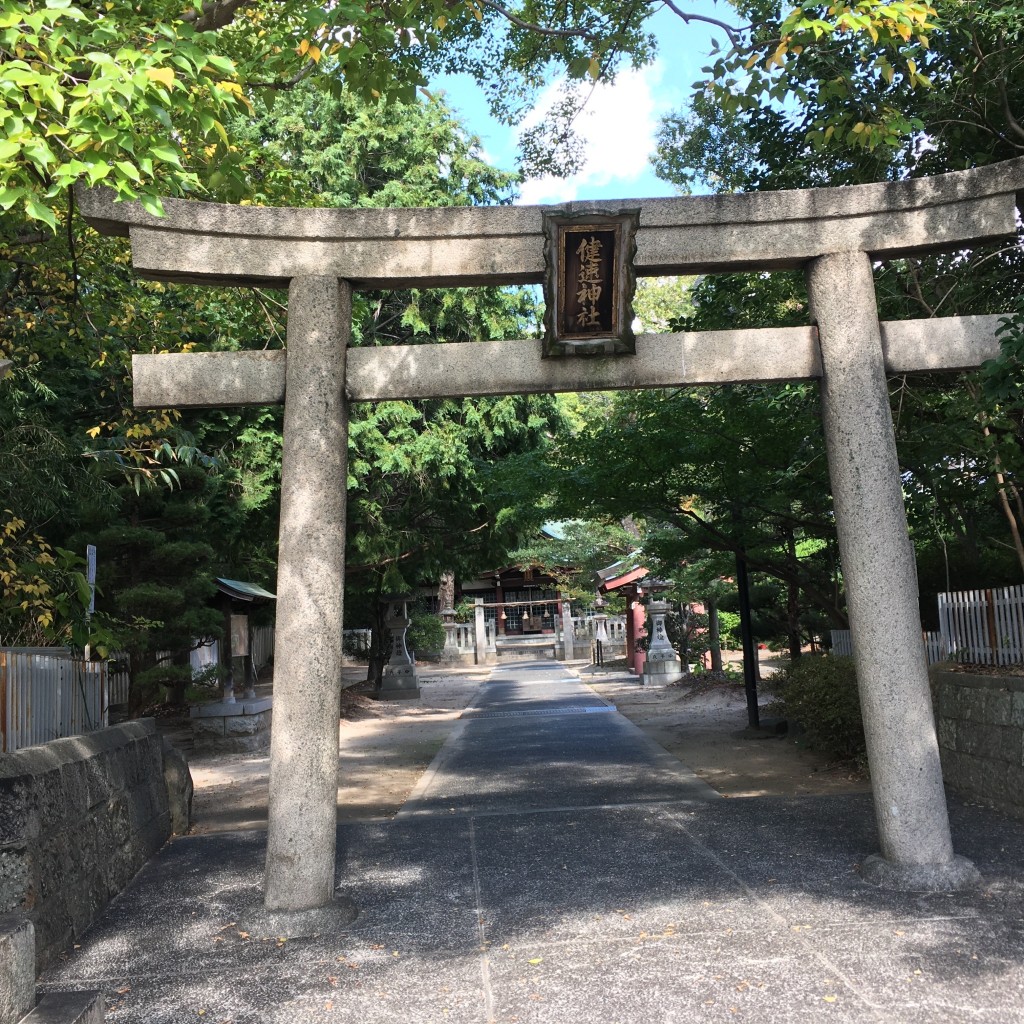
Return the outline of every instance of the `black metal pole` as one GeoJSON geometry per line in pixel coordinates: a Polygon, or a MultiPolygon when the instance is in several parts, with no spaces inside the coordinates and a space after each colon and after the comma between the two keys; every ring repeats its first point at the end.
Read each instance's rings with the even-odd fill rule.
{"type": "Polygon", "coordinates": [[[755,729],[759,728],[759,712],[757,688],[756,663],[757,656],[752,631],[748,572],[744,553],[741,549],[736,555],[736,572],[739,602],[740,622],[743,652],[744,679],[749,727],[755,729]]]}

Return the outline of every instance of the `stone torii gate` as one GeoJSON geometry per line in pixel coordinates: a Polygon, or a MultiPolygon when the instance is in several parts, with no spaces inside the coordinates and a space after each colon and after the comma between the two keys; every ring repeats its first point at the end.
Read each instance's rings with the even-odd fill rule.
{"type": "Polygon", "coordinates": [[[892,886],[955,888],[976,882],[976,869],[952,850],[922,642],[914,552],[908,535],[885,374],[972,368],[997,353],[997,315],[878,323],[871,260],[956,248],[1014,235],[1017,197],[1024,194],[1024,159],[932,178],[831,189],[632,201],[639,213],[633,269],[641,276],[803,268],[814,322],[806,327],[638,336],[635,354],[543,359],[539,340],[348,349],[352,289],[539,283],[545,276],[545,215],[602,214],[610,204],[575,203],[563,208],[271,209],[165,200],[166,217],[152,217],[137,204],[115,204],[104,190],[83,191],[79,204],[88,222],[100,231],[129,237],[137,273],[162,281],[288,287],[287,351],[155,355],[134,357],[135,404],[140,407],[216,407],[285,402],[275,689],[264,906],[295,925],[333,911],[348,411],[350,403],[383,400],[820,379],[822,414],[865,725],[881,851],[862,866],[865,876],[892,886]]]}

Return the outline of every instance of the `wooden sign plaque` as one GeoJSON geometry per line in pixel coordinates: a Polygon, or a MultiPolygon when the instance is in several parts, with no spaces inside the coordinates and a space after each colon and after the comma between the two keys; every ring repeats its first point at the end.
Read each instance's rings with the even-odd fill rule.
{"type": "Polygon", "coordinates": [[[639,210],[577,215],[546,215],[544,223],[546,244],[545,299],[546,303],[544,356],[635,354],[635,339],[632,329],[632,301],[635,284],[633,261],[636,249],[635,233],[639,218],[639,210]]]}

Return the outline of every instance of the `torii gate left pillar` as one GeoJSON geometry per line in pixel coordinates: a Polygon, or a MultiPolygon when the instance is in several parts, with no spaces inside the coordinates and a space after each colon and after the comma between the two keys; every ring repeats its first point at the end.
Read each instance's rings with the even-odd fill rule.
{"type": "Polygon", "coordinates": [[[291,279],[288,299],[286,387],[288,396],[284,416],[277,592],[279,601],[275,639],[275,700],[272,742],[264,906],[270,914],[306,912],[331,905],[335,884],[336,816],[343,616],[348,417],[345,389],[346,352],[351,328],[351,286],[334,277],[306,276],[291,279]]]}

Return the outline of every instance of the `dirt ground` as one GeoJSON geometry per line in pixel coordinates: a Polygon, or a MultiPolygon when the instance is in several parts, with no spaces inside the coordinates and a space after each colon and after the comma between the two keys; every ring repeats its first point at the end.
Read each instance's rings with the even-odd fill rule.
{"type": "MultiPolygon", "coordinates": [[[[866,790],[867,783],[785,737],[763,733],[750,736],[742,685],[642,687],[628,674],[579,665],[574,668],[589,686],[726,797],[829,794],[866,790]]],[[[340,820],[389,818],[399,810],[490,670],[425,668],[421,672],[419,701],[381,702],[344,690],[340,738],[340,781],[338,811],[340,820]]],[[[244,754],[200,757],[188,754],[195,788],[193,811],[194,832],[213,832],[266,827],[269,755],[244,754]]],[[[258,688],[264,692],[271,689],[272,681],[258,688]]]]}
{"type": "MultiPolygon", "coordinates": [[[[820,795],[869,790],[869,783],[845,764],[830,764],[827,759],[798,745],[791,737],[767,731],[753,732],[747,728],[748,720],[745,693],[742,684],[722,683],[709,687],[686,685],[641,688],[636,679],[623,673],[603,677],[585,669],[579,674],[594,690],[725,797],[820,795]]],[[[762,722],[768,718],[771,694],[761,693],[759,703],[762,722]]]]}

